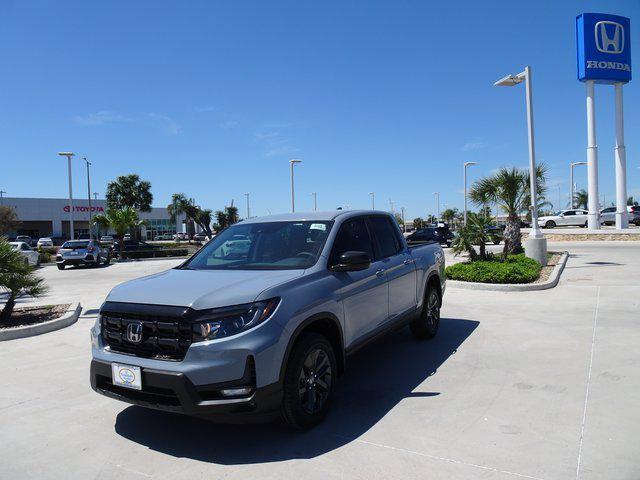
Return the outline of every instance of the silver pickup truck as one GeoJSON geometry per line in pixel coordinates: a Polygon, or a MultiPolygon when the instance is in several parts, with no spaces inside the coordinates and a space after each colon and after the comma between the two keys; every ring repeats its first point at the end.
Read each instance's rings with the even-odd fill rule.
{"type": "Polygon", "coordinates": [[[382,211],[332,211],[281,215],[245,220],[221,232],[186,262],[171,270],[124,283],[111,290],[92,329],[91,387],[101,394],[130,403],[222,421],[272,418],[278,414],[289,426],[306,429],[321,421],[329,408],[337,379],[346,367],[350,355],[369,342],[394,329],[408,325],[417,338],[426,339],[436,336],[445,284],[443,251],[437,242],[408,246],[392,216],[382,211]]]}

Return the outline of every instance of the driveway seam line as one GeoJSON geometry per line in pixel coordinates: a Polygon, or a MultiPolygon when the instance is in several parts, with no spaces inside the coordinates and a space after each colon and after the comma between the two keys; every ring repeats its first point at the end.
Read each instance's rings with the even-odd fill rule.
{"type": "Polygon", "coordinates": [[[592,333],[592,337],[590,357],[587,379],[582,421],[577,462],[576,471],[576,479],[579,479],[583,444],[586,420],[587,411],[592,370],[596,336],[597,320],[599,308],[600,292],[600,286],[598,286],[597,291],[596,304],[594,314],[592,333]]]}
{"type": "MultiPolygon", "coordinates": [[[[518,473],[478,464],[470,463],[458,460],[432,455],[425,453],[377,443],[364,440],[356,439],[355,442],[378,447],[415,455],[431,459],[438,460],[454,464],[456,464],[504,474],[534,480],[545,480],[543,478],[518,473]]],[[[346,438],[341,435],[335,435],[339,437],[346,438]]]]}

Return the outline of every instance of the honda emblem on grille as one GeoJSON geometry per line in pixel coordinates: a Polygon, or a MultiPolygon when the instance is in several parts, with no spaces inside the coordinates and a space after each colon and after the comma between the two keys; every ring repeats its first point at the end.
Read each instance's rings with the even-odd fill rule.
{"type": "Polygon", "coordinates": [[[143,327],[142,323],[136,322],[132,322],[127,325],[126,330],[126,337],[127,341],[131,343],[138,344],[142,342],[143,336],[143,327]]]}

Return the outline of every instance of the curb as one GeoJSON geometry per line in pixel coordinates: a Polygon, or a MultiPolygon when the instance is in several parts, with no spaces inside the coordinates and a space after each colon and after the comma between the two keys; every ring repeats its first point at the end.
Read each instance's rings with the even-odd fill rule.
{"type": "Polygon", "coordinates": [[[457,281],[453,280],[447,280],[446,284],[447,288],[455,288],[473,290],[498,291],[503,291],[516,292],[544,290],[554,288],[559,282],[561,274],[569,258],[569,253],[565,251],[558,262],[548,279],[544,282],[528,284],[495,284],[457,281]]]}
{"type": "Polygon", "coordinates": [[[73,324],[77,321],[82,309],[80,303],[76,303],[70,305],[67,311],[62,316],[44,323],[0,330],[0,341],[4,341],[34,336],[53,331],[58,330],[73,324]]]}

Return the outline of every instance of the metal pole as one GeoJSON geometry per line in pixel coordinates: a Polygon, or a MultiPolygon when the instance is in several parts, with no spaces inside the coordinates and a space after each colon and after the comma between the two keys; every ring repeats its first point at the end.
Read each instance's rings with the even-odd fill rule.
{"type": "Polygon", "coordinates": [[[83,160],[86,162],[87,174],[88,200],[89,212],[89,236],[91,241],[93,239],[92,226],[92,212],[90,180],[90,168],[91,163],[87,161],[86,157],[83,157],[83,160]]]}
{"type": "Polygon", "coordinates": [[[98,192],[95,192],[93,193],[94,199],[95,200],[97,201],[98,192]]]}
{"type": "Polygon", "coordinates": [[[372,210],[375,210],[375,192],[370,192],[370,194],[372,198],[372,210]]]}
{"type": "Polygon", "coordinates": [[[294,189],[294,165],[293,161],[290,162],[290,166],[291,172],[290,170],[291,184],[291,201],[292,213],[296,212],[295,211],[294,189]]]}
{"type": "Polygon", "coordinates": [[[436,194],[437,202],[437,214],[436,223],[439,222],[440,218],[440,203],[439,192],[434,192],[435,196],[436,194]]]}
{"type": "Polygon", "coordinates": [[[525,70],[526,101],[527,105],[528,140],[529,146],[530,174],[531,208],[532,227],[529,236],[532,238],[542,238],[543,235],[538,225],[537,196],[537,182],[535,156],[534,129],[533,109],[532,100],[532,90],[531,67],[527,66],[525,70]]]}
{"type": "MultiPolygon", "coordinates": [[[[573,209],[574,207],[574,198],[575,194],[574,183],[573,173],[574,163],[570,163],[570,208],[573,209]]],[[[562,208],[559,204],[558,206],[560,210],[562,208]]]]}
{"type": "Polygon", "coordinates": [[[464,206],[463,223],[466,227],[467,221],[467,168],[468,164],[466,162],[464,165],[464,171],[463,175],[464,181],[464,206]]]}
{"type": "Polygon", "coordinates": [[[316,192],[312,192],[312,195],[314,199],[314,211],[317,211],[317,194],[316,192]]]}
{"type": "Polygon", "coordinates": [[[247,219],[251,218],[250,217],[250,212],[249,193],[245,193],[244,195],[246,196],[246,201],[247,215],[247,219]]]}
{"type": "Polygon", "coordinates": [[[406,233],[406,229],[405,212],[405,207],[402,207],[401,209],[402,215],[403,229],[403,233],[406,233]]]}
{"type": "Polygon", "coordinates": [[[626,150],[624,142],[624,127],[622,83],[614,83],[615,95],[615,115],[616,135],[615,158],[616,186],[616,229],[628,229],[627,196],[626,165],[626,150]]]}
{"type": "Polygon", "coordinates": [[[587,156],[588,168],[588,228],[594,230],[600,230],[600,222],[598,204],[599,197],[598,190],[598,148],[596,142],[595,107],[595,96],[594,81],[589,79],[586,83],[587,128],[588,138],[587,156]]]}
{"type": "Polygon", "coordinates": [[[69,186],[68,184],[69,190],[69,208],[70,230],[70,240],[74,240],[74,230],[73,207],[72,184],[71,156],[72,155],[67,155],[68,163],[68,178],[69,186]]]}
{"type": "Polygon", "coordinates": [[[3,194],[8,192],[1,190],[0,191],[0,205],[4,205],[3,200],[3,194]]]}

